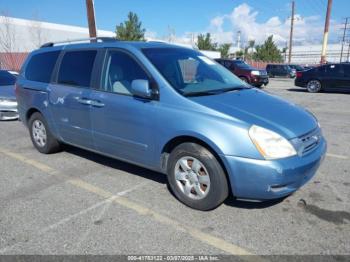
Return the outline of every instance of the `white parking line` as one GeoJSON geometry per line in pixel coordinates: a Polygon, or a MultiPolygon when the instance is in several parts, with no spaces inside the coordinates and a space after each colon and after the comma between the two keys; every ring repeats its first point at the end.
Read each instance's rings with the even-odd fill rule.
{"type": "Polygon", "coordinates": [[[329,153],[325,154],[330,157],[341,159],[345,160],[349,159],[349,157],[341,155],[329,153]]]}

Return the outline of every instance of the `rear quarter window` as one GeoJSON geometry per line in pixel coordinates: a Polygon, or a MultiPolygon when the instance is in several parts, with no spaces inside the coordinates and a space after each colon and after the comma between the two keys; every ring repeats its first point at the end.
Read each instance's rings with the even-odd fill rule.
{"type": "Polygon", "coordinates": [[[53,51],[51,52],[47,52],[34,55],[31,57],[25,70],[25,75],[26,79],[33,81],[48,83],[50,82],[52,73],[56,63],[58,57],[60,53],[60,51],[53,51]]]}

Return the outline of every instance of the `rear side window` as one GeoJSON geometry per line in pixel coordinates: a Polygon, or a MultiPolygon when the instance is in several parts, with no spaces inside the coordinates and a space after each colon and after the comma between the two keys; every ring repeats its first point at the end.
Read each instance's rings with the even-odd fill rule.
{"type": "Polygon", "coordinates": [[[58,75],[58,83],[76,86],[83,86],[87,87],[90,86],[92,72],[95,59],[97,52],[96,50],[86,50],[82,51],[71,51],[64,54],[60,67],[58,75]]]}
{"type": "Polygon", "coordinates": [[[60,51],[53,51],[51,52],[41,53],[33,56],[28,63],[28,64],[25,70],[25,75],[28,80],[49,83],[51,78],[52,73],[58,57],[60,53],[60,51]]]}
{"type": "Polygon", "coordinates": [[[15,84],[16,78],[15,76],[10,73],[6,71],[0,71],[0,86],[13,85],[15,84]]]}

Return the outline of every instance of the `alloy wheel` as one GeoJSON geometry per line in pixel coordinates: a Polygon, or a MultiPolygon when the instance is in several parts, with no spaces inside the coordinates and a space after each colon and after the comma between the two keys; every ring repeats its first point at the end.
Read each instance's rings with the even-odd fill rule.
{"type": "Polygon", "coordinates": [[[190,156],[181,157],[177,162],[175,166],[175,176],[176,184],[183,194],[190,198],[198,200],[202,199],[207,196],[210,189],[210,179],[209,174],[202,162],[195,158],[190,156]]]}
{"type": "Polygon", "coordinates": [[[47,135],[45,127],[42,121],[38,120],[34,120],[32,126],[32,132],[33,138],[35,142],[39,147],[43,147],[46,145],[47,139],[47,135]]]}

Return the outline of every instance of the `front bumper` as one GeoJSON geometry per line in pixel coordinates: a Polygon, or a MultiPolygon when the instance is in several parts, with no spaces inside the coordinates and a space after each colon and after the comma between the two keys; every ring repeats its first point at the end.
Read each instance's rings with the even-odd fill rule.
{"type": "Polygon", "coordinates": [[[6,102],[0,102],[0,121],[5,120],[15,120],[19,118],[19,116],[17,108],[17,102],[13,101],[9,102],[8,101],[6,102]]]}
{"type": "Polygon", "coordinates": [[[252,76],[251,79],[251,84],[255,86],[256,85],[267,85],[269,82],[269,80],[267,76],[252,76]]]}
{"type": "Polygon", "coordinates": [[[316,172],[324,158],[327,146],[323,137],[318,146],[311,152],[303,156],[296,156],[284,159],[276,160],[263,160],[253,159],[231,156],[224,156],[224,160],[227,165],[233,194],[238,198],[260,200],[264,200],[280,198],[288,195],[294,192],[310,180],[316,173],[316,172]]]}

